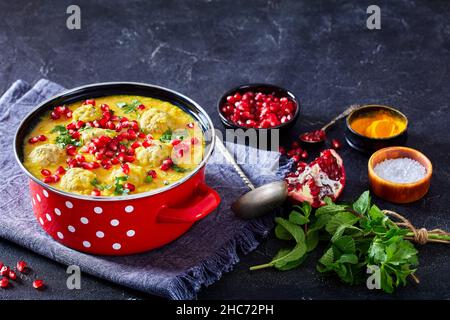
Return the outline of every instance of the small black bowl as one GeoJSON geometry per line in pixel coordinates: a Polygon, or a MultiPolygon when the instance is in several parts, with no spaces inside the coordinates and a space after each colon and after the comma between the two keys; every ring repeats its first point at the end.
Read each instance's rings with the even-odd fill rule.
{"type": "Polygon", "coordinates": [[[391,107],[379,105],[365,105],[355,110],[346,117],[346,126],[345,137],[348,144],[353,148],[359,151],[370,154],[380,149],[391,146],[397,146],[405,144],[407,137],[408,119],[403,113],[391,107]],[[385,138],[370,138],[359,133],[352,129],[351,124],[352,121],[364,114],[376,112],[381,110],[389,112],[405,121],[405,127],[403,131],[393,136],[385,138]]]}
{"type": "Polygon", "coordinates": [[[224,93],[220,98],[217,103],[217,107],[218,113],[222,122],[226,128],[238,129],[236,128],[245,129],[267,130],[276,129],[280,129],[281,132],[287,131],[287,129],[291,128],[297,119],[299,114],[300,108],[300,103],[292,92],[288,90],[278,86],[270,84],[258,83],[248,84],[238,86],[231,89],[224,93]],[[288,97],[296,104],[296,109],[294,115],[290,121],[284,123],[274,127],[264,128],[266,129],[258,128],[252,128],[243,126],[236,124],[225,117],[222,112],[221,108],[226,101],[227,96],[237,93],[243,94],[248,91],[259,92],[266,94],[273,94],[278,97],[288,97]]]}

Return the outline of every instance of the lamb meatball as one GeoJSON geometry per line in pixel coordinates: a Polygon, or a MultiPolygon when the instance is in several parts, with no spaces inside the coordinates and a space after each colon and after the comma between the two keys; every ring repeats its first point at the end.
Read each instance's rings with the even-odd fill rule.
{"type": "Polygon", "coordinates": [[[106,136],[112,138],[116,136],[117,132],[113,130],[97,128],[91,128],[87,127],[87,129],[83,130],[81,133],[81,137],[84,143],[86,143],[95,138],[102,136],[106,136]]]}
{"type": "Polygon", "coordinates": [[[82,121],[86,122],[91,121],[102,118],[102,112],[100,107],[92,105],[93,104],[86,104],[78,108],[74,111],[72,116],[75,121],[81,120],[82,121]]]}
{"type": "Polygon", "coordinates": [[[93,189],[91,182],[96,178],[96,174],[91,171],[80,168],[71,168],[62,176],[61,181],[61,188],[66,191],[71,192],[82,194],[90,194],[93,189]]]}
{"type": "Polygon", "coordinates": [[[140,126],[142,131],[149,133],[162,133],[166,131],[170,128],[171,124],[170,117],[168,113],[157,109],[149,109],[142,114],[140,118],[140,126]]]}
{"type": "MultiPolygon", "coordinates": [[[[144,184],[147,174],[146,170],[142,167],[141,166],[128,163],[128,165],[130,169],[130,173],[128,175],[128,179],[125,181],[131,183],[137,187],[143,184],[144,184]]],[[[123,172],[122,168],[118,168],[112,172],[111,173],[110,179],[113,184],[114,182],[116,177],[121,177],[127,175],[123,172]]]]}
{"type": "Polygon", "coordinates": [[[139,147],[135,150],[136,158],[141,165],[146,166],[150,166],[155,167],[161,165],[162,161],[170,156],[171,152],[171,147],[168,145],[163,143],[158,140],[152,140],[152,145],[146,148],[144,147],[139,147]]]}
{"type": "Polygon", "coordinates": [[[39,164],[43,166],[46,166],[60,162],[64,156],[64,151],[55,144],[44,144],[36,147],[30,154],[30,160],[32,163],[39,164]]]}

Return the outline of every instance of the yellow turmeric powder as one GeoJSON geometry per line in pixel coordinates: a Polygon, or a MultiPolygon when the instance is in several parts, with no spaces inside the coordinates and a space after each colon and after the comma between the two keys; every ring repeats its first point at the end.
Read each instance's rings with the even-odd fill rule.
{"type": "Polygon", "coordinates": [[[363,114],[355,119],[350,123],[350,127],[355,131],[360,134],[370,138],[386,138],[394,136],[400,133],[405,129],[406,125],[405,120],[386,110],[377,110],[370,113],[363,114]]]}

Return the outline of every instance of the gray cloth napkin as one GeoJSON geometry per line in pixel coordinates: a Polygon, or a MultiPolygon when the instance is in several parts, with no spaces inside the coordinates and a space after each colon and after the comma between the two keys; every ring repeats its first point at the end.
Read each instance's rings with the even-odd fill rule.
{"type": "MultiPolygon", "coordinates": [[[[33,214],[29,195],[27,179],[16,163],[13,154],[13,141],[14,133],[23,117],[40,102],[64,90],[64,88],[43,78],[32,87],[21,79],[15,82],[0,99],[0,165],[2,169],[0,173],[0,236],[66,265],[78,265],[82,271],[116,283],[152,294],[172,299],[193,299],[202,286],[207,286],[219,279],[224,272],[230,271],[239,260],[238,253],[247,253],[255,249],[258,244],[257,236],[266,236],[272,226],[272,216],[246,221],[236,218],[229,209],[231,202],[248,190],[231,166],[219,160],[220,155],[216,151],[206,169],[207,183],[218,191],[223,201],[216,211],[197,223],[184,235],[170,244],[147,253],[119,257],[90,255],[70,249],[56,242],[41,229],[33,214]]],[[[248,164],[242,166],[252,181],[257,185],[281,179],[289,167],[289,163],[274,169],[279,160],[279,154],[275,152],[263,152],[259,151],[258,166],[248,164]]],[[[234,151],[243,159],[250,150],[241,146],[236,146],[234,151]]]]}

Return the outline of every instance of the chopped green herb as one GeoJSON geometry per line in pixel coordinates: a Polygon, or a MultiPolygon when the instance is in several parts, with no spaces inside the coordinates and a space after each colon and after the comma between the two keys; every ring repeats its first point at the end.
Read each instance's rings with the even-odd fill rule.
{"type": "Polygon", "coordinates": [[[149,183],[153,182],[153,177],[149,175],[147,175],[145,179],[145,183],[149,183]]]}
{"type": "Polygon", "coordinates": [[[121,176],[115,177],[115,185],[114,194],[117,195],[124,195],[128,194],[129,190],[124,188],[123,187],[123,182],[128,180],[128,175],[124,175],[126,176],[121,176]]]}
{"type": "Polygon", "coordinates": [[[91,181],[91,185],[95,187],[97,189],[101,191],[106,190],[108,190],[112,188],[112,185],[107,185],[109,184],[103,185],[101,185],[97,178],[95,178],[91,181]]]}
{"type": "Polygon", "coordinates": [[[189,171],[188,169],[184,168],[181,167],[174,164],[173,163],[172,168],[175,172],[183,173],[189,171]]]}
{"type": "Polygon", "coordinates": [[[59,133],[55,140],[56,144],[61,148],[65,148],[68,145],[73,145],[77,147],[81,146],[82,145],[81,141],[77,140],[73,138],[72,137],[66,127],[65,127],[61,125],[56,125],[51,131],[51,133],[59,133]]]}
{"type": "Polygon", "coordinates": [[[124,110],[124,113],[129,114],[127,113],[136,112],[137,114],[138,110],[138,106],[142,103],[141,102],[137,100],[133,100],[131,103],[121,102],[116,103],[117,106],[123,110],[124,110]]]}
{"type": "Polygon", "coordinates": [[[160,140],[162,142],[167,143],[171,141],[172,139],[172,131],[173,130],[169,129],[167,130],[161,135],[160,140]]]}

